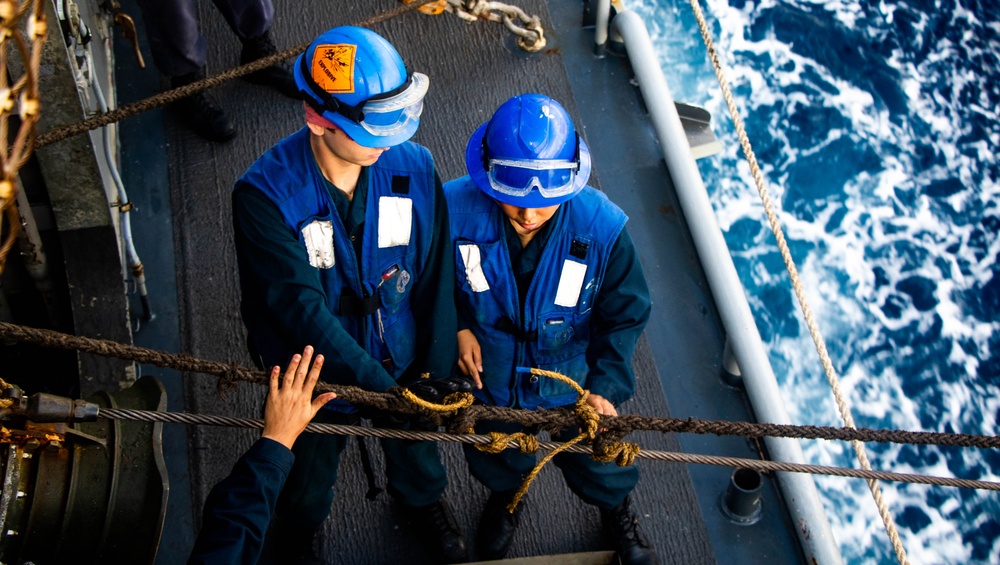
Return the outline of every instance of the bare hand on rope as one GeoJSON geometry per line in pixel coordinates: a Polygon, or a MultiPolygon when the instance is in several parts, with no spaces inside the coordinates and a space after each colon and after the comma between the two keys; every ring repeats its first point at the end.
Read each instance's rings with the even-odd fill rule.
{"type": "Polygon", "coordinates": [[[483,372],[481,347],[471,330],[462,330],[457,333],[459,358],[458,361],[458,366],[462,373],[471,377],[473,380],[477,389],[483,389],[480,373],[483,372]]]}
{"type": "Polygon", "coordinates": [[[335,392],[322,393],[313,399],[312,394],[318,380],[324,359],[323,355],[318,355],[310,368],[310,362],[314,351],[311,346],[306,346],[301,356],[297,354],[293,356],[279,386],[280,367],[276,366],[271,370],[268,396],[266,401],[263,436],[278,442],[290,449],[296,440],[319,410],[328,402],[337,397],[335,392]]]}
{"type": "Polygon", "coordinates": [[[587,404],[599,415],[617,416],[618,414],[613,404],[602,396],[590,392],[586,400],[587,404]]]}

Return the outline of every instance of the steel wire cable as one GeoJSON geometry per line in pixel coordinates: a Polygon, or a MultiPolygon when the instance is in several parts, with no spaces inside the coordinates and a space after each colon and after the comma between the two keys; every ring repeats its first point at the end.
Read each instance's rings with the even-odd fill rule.
{"type": "MultiPolygon", "coordinates": [[[[764,472],[778,471],[828,475],[871,480],[875,479],[890,481],[1000,491],[1000,482],[956,478],[817,465],[798,464],[764,460],[652,450],[641,450],[634,456],[638,458],[670,462],[700,464],[753,469],[764,472]]],[[[372,437],[424,441],[453,442],[477,445],[487,445],[493,443],[493,439],[487,436],[472,434],[454,434],[441,432],[393,429],[346,425],[309,423],[304,431],[312,433],[372,437]]],[[[260,419],[243,418],[196,414],[125,409],[100,408],[98,417],[113,420],[123,420],[237,427],[256,429],[263,429],[264,421],[260,419]]],[[[550,451],[558,450],[591,455],[592,449],[579,445],[567,446],[564,442],[538,441],[538,448],[550,451]]],[[[516,442],[509,442],[507,448],[520,448],[516,442]]]]}

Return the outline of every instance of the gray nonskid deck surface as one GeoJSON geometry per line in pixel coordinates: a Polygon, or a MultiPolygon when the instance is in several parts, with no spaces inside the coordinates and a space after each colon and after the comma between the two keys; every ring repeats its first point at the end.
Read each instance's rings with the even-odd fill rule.
{"type": "MultiPolygon", "coordinates": [[[[229,144],[210,144],[171,122],[172,112],[166,112],[182,345],[184,352],[203,358],[248,364],[239,312],[239,288],[231,224],[230,191],[234,181],[266,148],[303,125],[301,104],[266,89],[235,80],[213,91],[237,127],[240,135],[229,144]]],[[[411,69],[429,74],[432,83],[421,128],[414,140],[431,148],[444,181],[464,174],[464,146],[469,135],[505,99],[520,92],[541,91],[562,101],[575,117],[577,110],[557,51],[529,57],[511,51],[509,34],[501,25],[484,22],[469,25],[450,15],[431,17],[414,13],[374,27],[398,48],[411,69]]],[[[423,563],[431,560],[386,495],[371,503],[363,498],[367,487],[353,441],[342,462],[333,511],[322,540],[323,555],[332,563],[423,563]]],[[[684,465],[640,461],[643,477],[634,495],[634,504],[664,563],[715,562],[684,465]]],[[[578,501],[568,490],[555,467],[545,469],[531,489],[512,557],[608,549],[601,535],[597,510],[578,501]]],[[[301,0],[277,3],[273,34],[280,48],[305,42],[334,25],[355,23],[396,6],[394,1],[355,3],[301,0]]],[[[192,427],[190,431],[192,487],[196,514],[211,486],[226,475],[257,434],[228,428],[192,427]]],[[[189,412],[259,417],[264,391],[245,386],[221,400],[216,394],[214,378],[187,378],[186,403],[189,412]]],[[[442,445],[451,478],[447,494],[469,539],[473,538],[486,490],[468,476],[466,465],[457,445],[442,445]]],[[[636,356],[638,393],[622,412],[664,416],[668,413],[655,366],[644,339],[636,356]]],[[[240,45],[210,2],[200,2],[202,29],[209,41],[209,72],[216,72],[236,64],[240,45]]],[[[678,449],[675,438],[658,435],[632,436],[646,449],[678,449]]],[[[549,13],[541,1],[520,2],[527,12],[541,15],[545,24],[549,13]]],[[[376,469],[381,469],[380,451],[375,447],[376,469]]]]}

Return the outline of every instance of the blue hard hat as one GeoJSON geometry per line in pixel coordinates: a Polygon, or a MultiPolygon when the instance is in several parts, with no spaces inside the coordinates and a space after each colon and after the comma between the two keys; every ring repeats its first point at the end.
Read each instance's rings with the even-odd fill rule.
{"type": "Polygon", "coordinates": [[[343,26],[334,28],[317,37],[298,58],[294,67],[295,80],[307,103],[324,117],[334,123],[356,142],[365,147],[377,148],[394,146],[410,139],[417,130],[423,107],[423,100],[429,85],[429,77],[420,73],[409,73],[395,48],[381,36],[365,28],[343,26]]]}
{"type": "Polygon", "coordinates": [[[486,194],[503,203],[523,208],[541,208],[556,205],[571,199],[585,187],[591,171],[591,161],[588,146],[578,135],[569,114],[558,102],[541,94],[523,94],[512,98],[499,107],[488,122],[479,127],[469,140],[466,152],[466,165],[471,179],[486,194]]]}

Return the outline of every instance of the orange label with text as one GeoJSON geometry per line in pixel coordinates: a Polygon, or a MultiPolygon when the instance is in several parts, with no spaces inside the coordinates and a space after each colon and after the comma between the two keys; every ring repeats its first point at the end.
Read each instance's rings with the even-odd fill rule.
{"type": "Polygon", "coordinates": [[[328,44],[316,46],[312,61],[312,76],[319,87],[332,94],[340,94],[351,93],[355,92],[354,81],[355,51],[357,46],[350,44],[328,44]]]}

